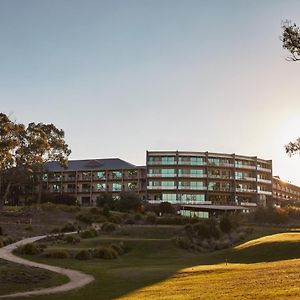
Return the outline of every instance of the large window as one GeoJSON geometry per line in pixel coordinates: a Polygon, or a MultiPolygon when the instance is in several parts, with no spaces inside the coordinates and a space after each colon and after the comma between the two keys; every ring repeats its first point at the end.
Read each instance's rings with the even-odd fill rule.
{"type": "Polygon", "coordinates": [[[199,211],[195,211],[185,210],[181,210],[180,213],[183,216],[189,217],[193,218],[191,217],[206,218],[204,219],[209,218],[209,212],[199,211]]]}
{"type": "Polygon", "coordinates": [[[91,185],[89,184],[82,184],[82,192],[90,192],[91,190],[91,185]]]}
{"type": "Polygon", "coordinates": [[[192,202],[192,203],[197,202],[204,202],[205,200],[205,195],[203,194],[179,194],[178,196],[180,201],[183,202],[187,203],[192,202]]]}
{"type": "Polygon", "coordinates": [[[162,201],[166,201],[168,202],[175,203],[177,200],[176,194],[162,194],[162,201]]]}
{"type": "Polygon", "coordinates": [[[61,190],[61,184],[54,184],[52,189],[54,193],[55,192],[60,192],[61,190]]]}
{"type": "Polygon", "coordinates": [[[137,189],[137,183],[135,182],[128,182],[128,190],[133,191],[137,189]]]}
{"type": "Polygon", "coordinates": [[[206,175],[205,170],[201,169],[179,169],[178,173],[179,175],[179,176],[196,177],[205,177],[206,175]]]}
{"type": "Polygon", "coordinates": [[[205,157],[200,157],[186,156],[180,156],[178,162],[178,164],[183,165],[204,165],[205,163],[205,157]]]}
{"type": "Polygon", "coordinates": [[[175,157],[171,156],[165,156],[167,157],[162,157],[162,161],[161,159],[163,165],[174,165],[176,162],[175,157]]]}
{"type": "Polygon", "coordinates": [[[208,190],[223,191],[230,191],[230,183],[226,182],[209,182],[208,185],[208,190]]]}

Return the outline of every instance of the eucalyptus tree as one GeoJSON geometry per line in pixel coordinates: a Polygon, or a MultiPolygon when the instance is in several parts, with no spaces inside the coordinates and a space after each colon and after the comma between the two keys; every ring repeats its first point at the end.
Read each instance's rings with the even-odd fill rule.
{"type": "Polygon", "coordinates": [[[37,174],[38,180],[38,186],[37,203],[41,203],[41,199],[43,184],[43,175],[45,171],[45,164],[50,161],[57,161],[62,167],[66,168],[68,163],[68,156],[70,155],[71,151],[65,141],[65,134],[63,130],[56,128],[56,126],[52,124],[36,123],[29,123],[21,138],[21,144],[20,151],[18,152],[20,160],[31,172],[37,174]]]}
{"type": "Polygon", "coordinates": [[[14,171],[16,168],[18,163],[19,151],[21,146],[20,139],[25,132],[25,128],[23,124],[17,124],[11,120],[6,114],[0,112],[0,209],[2,209],[4,205],[9,192],[12,181],[14,175],[14,171]],[[5,189],[3,188],[4,176],[7,176],[5,189]]]}
{"type": "Polygon", "coordinates": [[[290,56],[286,58],[289,61],[300,61],[300,30],[298,26],[290,21],[287,20],[282,23],[282,28],[283,32],[281,38],[283,48],[289,51],[290,52],[290,56]]]}

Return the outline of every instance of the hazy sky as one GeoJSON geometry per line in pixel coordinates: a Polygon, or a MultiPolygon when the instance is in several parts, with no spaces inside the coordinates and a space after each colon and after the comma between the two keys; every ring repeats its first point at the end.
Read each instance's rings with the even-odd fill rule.
{"type": "Polygon", "coordinates": [[[225,152],[256,156],[273,160],[274,174],[300,185],[300,157],[287,158],[283,145],[300,135],[300,64],[284,61],[288,53],[283,50],[279,39],[282,19],[291,19],[300,25],[300,0],[241,1],[189,1],[139,0],[135,1],[65,0],[0,0],[0,110],[20,122],[51,122],[66,131],[66,139],[72,150],[71,159],[119,157],[136,164],[145,164],[145,150],[180,150],[225,152]]]}

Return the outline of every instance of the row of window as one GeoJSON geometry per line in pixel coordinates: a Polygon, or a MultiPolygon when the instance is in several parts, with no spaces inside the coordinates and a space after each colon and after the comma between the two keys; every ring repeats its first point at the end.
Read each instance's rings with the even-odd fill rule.
{"type": "MultiPolygon", "coordinates": [[[[66,192],[73,192],[71,193],[78,191],[85,192],[89,192],[92,190],[97,192],[109,190],[109,185],[106,185],[106,183],[97,183],[97,184],[93,186],[90,184],[82,184],[81,189],[80,191],[80,188],[76,188],[76,184],[68,184],[66,188],[66,192]]],[[[122,191],[123,186],[119,183],[112,183],[111,186],[111,190],[114,191],[122,191]]],[[[61,184],[55,184],[51,185],[51,190],[54,192],[59,192],[63,190],[63,188],[61,184]]],[[[127,185],[128,190],[136,191],[137,187],[137,183],[133,182],[128,182],[127,185]]]]}
{"type": "MultiPolygon", "coordinates": [[[[192,156],[185,157],[179,156],[177,161],[177,156],[149,156],[147,161],[148,165],[158,164],[167,165],[183,164],[192,165],[204,165],[207,163],[211,165],[229,166],[233,166],[234,163],[236,167],[244,168],[245,167],[256,169],[256,162],[254,161],[235,159],[236,160],[224,158],[215,158],[209,157],[206,161],[206,157],[192,156]]],[[[258,168],[267,169],[271,169],[270,164],[258,162],[257,165],[258,168]]]]}
{"type": "MultiPolygon", "coordinates": [[[[108,172],[104,171],[88,172],[78,172],[77,174],[77,178],[79,179],[86,180],[90,180],[92,177],[98,179],[106,179],[106,177],[109,177],[113,179],[120,179],[124,176],[125,176],[125,171],[123,175],[121,170],[115,170],[108,172]]],[[[74,181],[76,178],[76,173],[74,172],[69,172],[65,173],[49,173],[48,175],[46,172],[43,176],[44,181],[51,180],[60,181],[64,178],[66,180],[74,181]]],[[[128,178],[136,178],[138,174],[138,170],[128,170],[126,174],[128,178]]]]}
{"type": "Polygon", "coordinates": [[[161,194],[157,194],[153,196],[154,200],[171,202],[172,203],[180,202],[189,203],[194,203],[199,202],[197,203],[204,202],[205,200],[205,195],[203,194],[181,194],[167,193],[163,193],[161,194]]]}

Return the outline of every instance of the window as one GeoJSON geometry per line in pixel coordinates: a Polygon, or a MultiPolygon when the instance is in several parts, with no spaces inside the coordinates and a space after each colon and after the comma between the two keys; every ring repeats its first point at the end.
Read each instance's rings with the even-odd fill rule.
{"type": "Polygon", "coordinates": [[[67,187],[67,192],[76,192],[76,185],[74,184],[68,184],[67,187]]]}
{"type": "Polygon", "coordinates": [[[43,175],[43,181],[48,181],[48,174],[46,173],[44,174],[43,175]]]}
{"type": "Polygon", "coordinates": [[[96,191],[105,191],[106,189],[106,184],[104,183],[97,183],[96,186],[96,191]]]}
{"type": "Polygon", "coordinates": [[[82,180],[90,180],[91,178],[91,173],[89,172],[82,172],[82,180]]]}
{"type": "Polygon", "coordinates": [[[61,190],[61,185],[59,184],[53,184],[53,190],[52,188],[53,192],[60,192],[61,190]]]}
{"type": "Polygon", "coordinates": [[[133,191],[137,189],[137,183],[135,182],[128,182],[128,190],[129,190],[133,191]]]}
{"type": "Polygon", "coordinates": [[[89,184],[82,184],[82,192],[90,192],[91,188],[91,185],[89,184]]]}
{"type": "Polygon", "coordinates": [[[112,186],[112,191],[121,191],[122,189],[122,185],[119,183],[113,183],[112,186]]]}
{"type": "Polygon", "coordinates": [[[162,194],[162,201],[172,202],[172,203],[176,202],[177,199],[176,194],[162,194]]]}
{"type": "Polygon", "coordinates": [[[175,163],[175,157],[171,156],[165,156],[167,157],[162,157],[162,160],[161,161],[163,165],[174,165],[175,163]]]}
{"type": "Polygon", "coordinates": [[[128,173],[129,177],[136,178],[138,174],[138,171],[136,170],[129,170],[128,173]]]}
{"type": "Polygon", "coordinates": [[[97,171],[96,173],[96,177],[99,179],[105,179],[106,177],[105,171],[97,171]]]}
{"type": "Polygon", "coordinates": [[[205,195],[203,194],[181,194],[179,195],[178,195],[181,202],[204,202],[205,200],[205,195]]]}
{"type": "Polygon", "coordinates": [[[122,177],[122,172],[120,171],[113,171],[112,173],[112,177],[115,179],[123,178],[122,177]]]}

